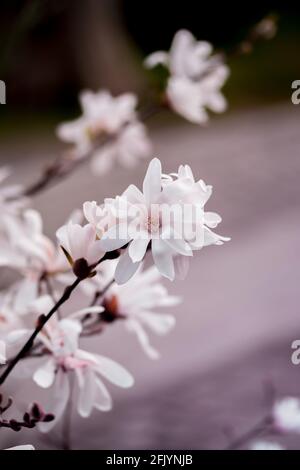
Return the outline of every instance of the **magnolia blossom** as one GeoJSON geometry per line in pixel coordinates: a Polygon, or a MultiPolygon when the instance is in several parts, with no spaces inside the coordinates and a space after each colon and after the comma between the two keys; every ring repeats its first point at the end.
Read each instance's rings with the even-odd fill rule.
{"type": "Polygon", "coordinates": [[[37,296],[38,287],[41,277],[46,273],[51,276],[58,275],[65,272],[68,268],[66,260],[58,246],[53,243],[49,238],[44,235],[42,218],[38,212],[34,210],[26,210],[21,217],[7,220],[5,226],[7,240],[1,242],[0,249],[0,266],[7,266],[17,270],[24,277],[19,286],[19,298],[29,297],[32,299],[37,296]]]}
{"type": "Polygon", "coordinates": [[[58,239],[61,246],[64,250],[72,264],[79,260],[84,259],[90,267],[95,264],[104,256],[104,253],[99,240],[96,239],[96,232],[95,227],[90,224],[83,226],[74,223],[70,221],[67,225],[62,226],[56,233],[58,239]]]}
{"type": "Polygon", "coordinates": [[[250,446],[250,450],[261,450],[266,451],[281,450],[285,450],[284,447],[279,444],[275,442],[267,441],[260,440],[255,442],[250,446]]]}
{"type": "Polygon", "coordinates": [[[300,399],[293,397],[286,397],[276,402],[273,408],[273,413],[274,425],[279,431],[286,432],[293,432],[300,433],[300,399]]]}
{"type": "MultiPolygon", "coordinates": [[[[182,267],[178,262],[178,258],[187,258],[193,256],[193,250],[198,250],[205,246],[212,244],[219,245],[230,239],[215,234],[211,229],[216,227],[222,218],[217,214],[204,211],[204,206],[211,194],[212,188],[206,185],[202,180],[196,182],[190,168],[181,166],[177,175],[162,175],[160,161],[156,158],[150,162],[143,184],[143,193],[135,185],[130,185],[117,201],[122,202],[120,216],[112,227],[104,232],[100,241],[104,251],[111,251],[130,243],[121,256],[115,272],[115,279],[120,284],[127,282],[137,270],[145,255],[150,248],[155,265],[161,274],[173,281],[178,265],[182,271],[186,271],[186,266],[182,267]],[[127,224],[124,223],[124,204],[127,204],[127,224]]],[[[116,202],[106,201],[106,206],[112,205],[114,210],[118,210],[116,202]]]]}
{"type": "Polygon", "coordinates": [[[148,157],[151,151],[151,145],[146,130],[145,126],[138,121],[135,109],[137,104],[137,97],[133,94],[127,93],[114,98],[108,91],[100,91],[96,93],[89,91],[85,91],[80,94],[80,102],[82,109],[82,116],[74,121],[60,125],[57,130],[57,134],[63,141],[74,144],[76,150],[75,157],[82,158],[88,153],[92,153],[93,157],[92,162],[92,170],[100,175],[112,168],[113,163],[117,160],[126,167],[131,167],[141,159],[148,157]]]}
{"type": "Polygon", "coordinates": [[[6,345],[4,341],[0,340],[0,364],[5,364],[6,362],[6,345]]]}
{"type": "Polygon", "coordinates": [[[79,97],[80,103],[82,110],[82,116],[74,121],[62,124],[58,127],[57,132],[58,136],[64,141],[70,143],[75,144],[79,152],[79,157],[81,152],[85,152],[91,148],[94,139],[102,135],[116,134],[125,124],[135,119],[135,109],[137,102],[135,95],[127,93],[114,98],[107,90],[98,92],[86,91],[82,92],[79,97]]]}
{"type": "MultiPolygon", "coordinates": [[[[143,271],[139,269],[135,277],[130,280],[125,284],[121,286],[114,283],[107,289],[102,299],[102,304],[104,308],[104,312],[99,317],[110,323],[117,319],[121,319],[127,330],[135,334],[138,340],[145,352],[151,359],[155,359],[159,358],[159,353],[151,345],[148,338],[147,329],[159,335],[165,335],[172,329],[175,324],[175,319],[172,315],[158,312],[155,310],[161,308],[175,306],[182,300],[178,297],[169,295],[166,288],[161,283],[161,276],[155,266],[143,271]]],[[[82,286],[86,294],[91,296],[105,288],[113,278],[117,260],[106,261],[99,266],[97,275],[82,286]]]]}
{"type": "Polygon", "coordinates": [[[159,64],[166,66],[170,72],[170,76],[167,83],[166,93],[168,101],[173,109],[189,121],[200,124],[205,123],[208,119],[207,108],[217,113],[225,111],[226,107],[226,101],[220,91],[229,75],[229,71],[228,67],[221,63],[219,58],[212,55],[212,46],[208,42],[202,41],[197,41],[189,31],[185,30],[181,30],[176,33],[171,46],[170,52],[159,51],[152,54],[146,59],[145,64],[147,67],[151,68],[159,64]]]}
{"type": "Polygon", "coordinates": [[[144,159],[150,156],[152,148],[150,141],[147,134],[146,128],[141,122],[133,122],[124,127],[111,142],[107,143],[104,147],[100,148],[94,152],[92,163],[92,170],[97,174],[103,174],[110,170],[117,159],[124,167],[132,168],[139,160],[144,159]]]}
{"type": "Polygon", "coordinates": [[[127,370],[111,359],[79,349],[78,344],[82,327],[79,318],[87,313],[99,313],[103,311],[103,307],[94,307],[74,313],[72,317],[58,321],[53,316],[43,329],[38,338],[50,356],[34,373],[33,378],[37,385],[43,388],[51,388],[51,398],[52,402],[49,407],[55,416],[55,420],[49,425],[45,426],[40,422],[41,431],[48,431],[59,421],[70,398],[70,373],[75,375],[77,387],[77,411],[83,417],[88,417],[91,413],[93,408],[103,411],[111,410],[112,404],[111,397],[101,377],[122,388],[132,387],[133,379],[127,370]]]}

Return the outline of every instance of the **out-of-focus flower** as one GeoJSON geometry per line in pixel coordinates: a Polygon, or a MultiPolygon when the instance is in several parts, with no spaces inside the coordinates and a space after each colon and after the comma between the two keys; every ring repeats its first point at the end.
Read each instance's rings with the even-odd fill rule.
{"type": "MultiPolygon", "coordinates": [[[[111,410],[112,404],[111,397],[101,378],[103,377],[110,382],[122,388],[127,388],[133,386],[133,379],[127,370],[111,359],[79,349],[78,344],[82,327],[80,322],[74,319],[86,314],[86,309],[76,313],[70,318],[59,321],[52,317],[43,329],[38,338],[51,356],[34,373],[33,378],[37,385],[43,388],[52,388],[52,395],[50,401],[54,402],[49,407],[55,416],[55,420],[48,425],[40,424],[41,430],[47,432],[60,420],[70,396],[69,373],[75,374],[78,391],[77,411],[83,417],[88,417],[93,408],[103,411],[111,410]]],[[[94,307],[89,309],[89,313],[99,313],[104,309],[100,307],[94,307]]]]}
{"type": "MultiPolygon", "coordinates": [[[[172,329],[175,324],[175,318],[170,314],[159,313],[160,307],[169,307],[179,304],[181,300],[179,297],[169,295],[166,288],[161,284],[161,276],[155,266],[143,271],[139,270],[134,278],[130,280],[125,284],[121,286],[114,283],[110,287],[105,293],[102,299],[102,304],[104,307],[104,312],[100,315],[100,319],[110,322],[121,319],[128,331],[133,332],[137,338],[145,352],[150,358],[155,359],[159,358],[159,353],[151,345],[148,338],[147,329],[159,335],[165,335],[172,329]]],[[[106,261],[99,266],[97,275],[82,286],[86,294],[91,297],[97,292],[101,292],[110,282],[114,277],[114,273],[117,260],[106,261]]]]}
{"type": "Polygon", "coordinates": [[[229,73],[228,67],[221,63],[219,58],[212,55],[212,46],[208,42],[202,41],[197,41],[189,31],[185,30],[181,30],[176,33],[171,46],[170,52],[159,51],[152,54],[146,59],[145,66],[151,68],[159,64],[166,66],[170,73],[166,89],[166,95],[169,102],[174,111],[181,115],[189,121],[200,124],[205,123],[208,119],[207,108],[217,113],[226,111],[226,101],[220,91],[228,77],[229,73]]]}
{"type": "Polygon", "coordinates": [[[116,134],[124,125],[134,120],[136,116],[135,109],[137,102],[135,95],[128,93],[121,95],[117,97],[113,97],[108,91],[100,91],[95,93],[91,91],[83,91],[79,97],[82,110],[82,116],[76,120],[58,125],[57,133],[60,139],[66,142],[74,144],[77,148],[79,157],[85,152],[91,149],[94,140],[104,135],[116,134]]]}
{"type": "Polygon", "coordinates": [[[261,450],[266,451],[281,450],[285,450],[285,448],[279,444],[275,442],[260,440],[261,441],[252,442],[254,443],[250,446],[250,450],[261,450]]]}
{"type": "Polygon", "coordinates": [[[11,175],[11,170],[7,167],[0,167],[0,197],[1,225],[2,227],[3,219],[6,218],[15,217],[16,215],[20,215],[20,211],[26,206],[27,202],[26,198],[21,197],[22,189],[23,189],[21,185],[3,185],[6,179],[11,175]]]}
{"type": "Polygon", "coordinates": [[[6,345],[4,341],[0,340],[0,364],[5,364],[6,362],[6,345]]]}
{"type": "Polygon", "coordinates": [[[85,260],[88,266],[91,266],[97,263],[104,255],[104,253],[100,244],[100,241],[96,239],[96,230],[91,224],[87,224],[84,226],[70,222],[68,224],[61,227],[56,234],[60,244],[73,267],[78,260],[85,260]]]}
{"type": "Polygon", "coordinates": [[[278,430],[282,432],[293,432],[300,433],[300,399],[293,397],[286,397],[276,402],[273,408],[273,413],[274,427],[278,430]]]}
{"type": "Polygon", "coordinates": [[[122,165],[129,168],[134,167],[139,160],[144,159],[150,156],[152,148],[151,143],[147,134],[146,128],[141,122],[134,122],[125,126],[110,143],[108,143],[103,147],[95,151],[92,163],[92,170],[97,174],[103,174],[110,170],[114,164],[116,160],[122,165]]]}
{"type": "Polygon", "coordinates": [[[11,450],[9,451],[19,450],[23,451],[24,450],[35,450],[34,446],[30,445],[21,445],[17,446],[6,449],[4,450],[11,450]]]}
{"type": "MultiPolygon", "coordinates": [[[[195,249],[199,249],[210,244],[221,244],[229,239],[218,235],[211,231],[222,220],[218,214],[204,211],[204,206],[211,193],[211,187],[205,185],[203,181],[196,182],[189,166],[181,166],[177,175],[161,176],[161,162],[156,158],[150,162],[143,184],[143,193],[134,184],[128,187],[119,200],[127,203],[127,226],[124,222],[124,206],[122,206],[120,218],[123,222],[117,223],[104,233],[100,241],[104,251],[110,251],[121,247],[120,239],[124,245],[129,242],[129,246],[121,256],[115,272],[115,279],[120,284],[127,282],[137,270],[148,249],[151,249],[154,262],[160,273],[171,280],[175,278],[175,270],[179,265],[182,272],[187,270],[177,260],[179,258],[192,256],[195,249]]],[[[116,203],[113,210],[118,211],[116,203]]],[[[106,205],[114,203],[107,201],[106,205]]]]}
{"type": "Polygon", "coordinates": [[[46,273],[51,276],[58,275],[69,269],[68,264],[60,248],[56,245],[47,237],[43,234],[43,224],[40,214],[34,210],[27,210],[18,218],[11,218],[5,221],[5,228],[7,240],[0,243],[0,266],[7,266],[19,271],[24,278],[20,284],[18,296],[23,299],[25,297],[35,298],[37,295],[38,287],[41,277],[46,273]]]}

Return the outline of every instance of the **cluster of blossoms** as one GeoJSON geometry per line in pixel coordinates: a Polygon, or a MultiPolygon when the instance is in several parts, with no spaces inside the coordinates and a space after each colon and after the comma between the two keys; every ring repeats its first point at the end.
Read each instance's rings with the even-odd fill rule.
{"type": "MultiPolygon", "coordinates": [[[[36,416],[25,413],[23,422],[10,421],[11,429],[36,425],[43,432],[48,432],[63,416],[72,393],[78,414],[86,419],[94,410],[109,411],[113,405],[106,381],[126,389],[134,384],[133,376],[124,367],[108,357],[81,348],[81,339],[99,335],[117,321],[122,321],[125,330],[134,335],[148,358],[157,359],[160,353],[151,345],[149,333],[165,335],[175,326],[175,317],[159,309],[177,305],[182,299],[169,294],[162,282],[163,277],[172,280],[186,277],[190,258],[207,245],[221,245],[230,239],[213,232],[222,219],[217,213],[206,211],[205,206],[212,193],[212,188],[202,180],[196,180],[190,167],[182,164],[176,173],[163,174],[160,159],[155,158],[150,162],[141,190],[131,184],[120,196],[105,199],[101,205],[95,201],[84,202],[82,210],[73,213],[65,224],[57,230],[57,241],[53,242],[44,234],[41,215],[30,207],[29,197],[43,188],[56,177],[65,176],[75,164],[91,157],[93,172],[102,174],[112,168],[116,159],[126,167],[133,167],[137,161],[150,157],[152,147],[141,114],[137,111],[138,99],[133,93],[127,93],[114,98],[108,91],[85,91],[79,96],[83,115],[72,122],[61,124],[56,131],[59,138],[72,146],[72,150],[55,163],[40,180],[29,189],[3,184],[9,174],[7,168],[0,170],[0,267],[12,270],[16,274],[14,282],[0,294],[0,365],[0,387],[14,369],[26,362],[26,369],[37,386],[50,391],[47,406],[51,414],[36,416]],[[76,287],[80,293],[85,307],[72,312],[64,305],[76,287]],[[152,256],[153,266],[145,270],[143,265],[147,253],[152,256]]],[[[161,102],[191,122],[202,124],[208,120],[207,109],[222,113],[226,108],[226,102],[220,90],[230,73],[218,55],[212,55],[212,46],[206,42],[197,42],[189,31],[182,30],[175,35],[170,52],[157,52],[146,58],[145,65],[150,68],[160,64],[167,68],[169,74],[164,95],[161,102]]],[[[32,450],[33,446],[22,446],[11,449],[32,450]]]]}
{"type": "MultiPolygon", "coordinates": [[[[79,99],[83,114],[76,120],[61,124],[57,129],[57,135],[63,141],[74,146],[72,158],[79,160],[91,155],[92,159],[91,167],[94,173],[102,174],[111,169],[115,161],[120,162],[123,166],[131,168],[139,161],[149,157],[152,151],[152,146],[145,125],[140,121],[147,118],[137,111],[138,99],[133,93],[127,93],[114,97],[106,90],[94,92],[88,90],[81,93],[79,99]]],[[[229,75],[229,70],[218,55],[212,55],[213,48],[210,43],[196,40],[190,32],[185,30],[181,30],[176,33],[169,53],[159,51],[152,54],[145,60],[145,67],[151,68],[161,64],[168,69],[169,75],[164,94],[158,107],[167,105],[174,111],[193,123],[202,124],[206,123],[208,119],[206,108],[218,113],[226,111],[226,101],[220,91],[229,75]]]]}
{"type": "Polygon", "coordinates": [[[35,342],[21,359],[26,359],[26,369],[31,371],[33,381],[38,386],[49,390],[49,401],[47,405],[56,418],[51,422],[42,422],[37,425],[41,431],[49,431],[64,414],[73,386],[77,404],[76,408],[80,416],[88,418],[94,408],[103,411],[109,411],[113,405],[105,380],[123,388],[131,387],[134,381],[132,376],[123,366],[104,356],[80,348],[81,338],[101,333],[115,321],[121,320],[126,330],[135,336],[148,357],[155,360],[160,356],[150,343],[149,332],[161,335],[167,334],[175,324],[175,318],[171,315],[160,311],[161,307],[173,307],[181,301],[179,297],[169,295],[161,280],[163,276],[173,280],[176,275],[183,278],[186,273],[189,259],[200,249],[211,244],[220,245],[229,239],[216,234],[212,231],[222,219],[218,214],[205,211],[205,205],[212,193],[212,187],[195,179],[189,166],[180,166],[177,173],[167,175],[162,173],[160,161],[155,157],[150,163],[144,179],[142,192],[132,184],[119,197],[105,199],[101,205],[94,201],[84,203],[82,211],[75,212],[57,232],[57,243],[53,243],[43,232],[42,218],[37,211],[24,207],[12,217],[2,221],[1,265],[19,273],[20,278],[0,295],[0,361],[5,362],[6,355],[10,361],[36,329],[43,317],[49,312],[54,312],[38,331],[35,342]],[[68,311],[63,305],[56,309],[56,302],[76,279],[82,296],[87,306],[77,311],[68,311]],[[143,261],[147,253],[151,254],[155,265],[144,270],[143,261]]]}

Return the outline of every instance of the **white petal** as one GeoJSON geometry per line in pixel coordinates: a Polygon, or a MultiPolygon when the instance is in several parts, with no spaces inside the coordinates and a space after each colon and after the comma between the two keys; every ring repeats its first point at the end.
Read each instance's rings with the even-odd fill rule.
{"type": "Polygon", "coordinates": [[[139,238],[132,241],[129,246],[128,252],[131,259],[134,263],[139,262],[144,258],[149,242],[149,237],[146,233],[144,238],[139,238]]]}
{"type": "Polygon", "coordinates": [[[83,376],[83,380],[81,384],[80,383],[79,398],[77,408],[78,412],[82,417],[86,418],[91,414],[93,406],[95,394],[95,375],[88,366],[84,371],[83,376]]]}
{"type": "Polygon", "coordinates": [[[103,251],[107,252],[115,250],[121,248],[127,244],[130,240],[128,232],[128,225],[121,223],[122,224],[117,224],[107,230],[104,234],[100,241],[99,245],[103,251]]]}
{"type": "Polygon", "coordinates": [[[33,379],[36,383],[38,385],[43,388],[49,388],[53,384],[55,377],[55,364],[53,359],[51,358],[37,370],[34,374],[33,379]]]}
{"type": "Polygon", "coordinates": [[[147,68],[152,68],[158,65],[158,64],[167,65],[168,65],[169,55],[167,52],[163,51],[158,51],[151,54],[145,59],[144,63],[147,68]]]}
{"type": "Polygon", "coordinates": [[[157,359],[161,356],[160,355],[150,344],[148,336],[145,331],[140,324],[136,321],[132,320],[128,320],[126,323],[128,330],[136,334],[138,340],[142,348],[149,358],[153,359],[157,359]]]}
{"type": "Polygon", "coordinates": [[[95,395],[94,407],[99,410],[102,411],[110,411],[112,408],[112,400],[110,395],[107,389],[100,379],[96,378],[95,381],[96,386],[95,395]]]}
{"type": "Polygon", "coordinates": [[[128,253],[127,249],[120,257],[115,273],[115,279],[116,283],[121,285],[122,284],[126,283],[136,272],[140,265],[140,263],[133,263],[128,253]]]}
{"type": "Polygon", "coordinates": [[[103,356],[95,355],[97,359],[97,365],[95,366],[95,370],[112,383],[120,387],[125,388],[129,388],[134,384],[134,380],[132,376],[126,369],[116,362],[110,359],[103,356]]]}
{"type": "Polygon", "coordinates": [[[155,264],[161,274],[166,277],[172,281],[174,280],[175,274],[174,265],[171,251],[167,249],[163,241],[154,239],[152,242],[152,253],[155,264]]]}
{"type": "Polygon", "coordinates": [[[161,192],[161,163],[158,158],[154,158],[150,163],[146,174],[144,179],[143,186],[143,193],[145,197],[146,203],[148,205],[155,203],[159,196],[161,192]]]}
{"type": "Polygon", "coordinates": [[[22,450],[20,451],[27,450],[35,450],[34,446],[30,445],[18,445],[20,446],[15,446],[4,450],[7,450],[12,451],[17,450],[22,450]]]}
{"type": "Polygon", "coordinates": [[[50,412],[54,414],[55,418],[52,422],[48,423],[39,423],[38,427],[40,431],[46,433],[50,431],[60,420],[65,410],[65,408],[70,397],[70,387],[68,374],[60,369],[59,368],[56,374],[54,386],[51,390],[51,394],[47,409],[50,412]]]}

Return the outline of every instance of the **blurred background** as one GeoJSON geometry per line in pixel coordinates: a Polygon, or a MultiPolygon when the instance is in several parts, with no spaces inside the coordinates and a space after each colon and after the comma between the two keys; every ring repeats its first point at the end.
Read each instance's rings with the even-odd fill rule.
{"type": "MultiPolygon", "coordinates": [[[[177,327],[168,337],[152,340],[162,354],[162,360],[151,362],[145,357],[134,340],[118,324],[92,343],[93,348],[123,363],[136,377],[134,390],[120,392],[114,389],[115,407],[109,414],[95,412],[89,421],[73,415],[72,446],[77,449],[205,449],[224,448],[233,437],[251,428],[268,409],[268,395],[271,388],[279,396],[288,394],[300,396],[300,369],[291,364],[291,342],[300,338],[299,280],[300,196],[300,107],[291,103],[291,82],[300,78],[300,12],[291,2],[225,3],[217,6],[212,2],[185,1],[91,0],[18,0],[2,0],[0,23],[0,79],[6,82],[8,103],[0,108],[0,163],[14,167],[13,181],[32,182],[47,163],[65,148],[55,137],[55,126],[61,121],[79,115],[77,96],[80,90],[106,88],[115,94],[130,90],[146,98],[158,77],[142,69],[143,58],[150,52],[168,48],[177,29],[188,28],[199,39],[211,41],[217,49],[229,52],[246,36],[249,28],[271,12],[278,18],[278,33],[274,39],[257,44],[252,53],[228,60],[232,74],[223,90],[229,104],[228,112],[220,116],[213,116],[207,128],[196,127],[167,112],[148,121],[155,155],[162,159],[165,172],[174,171],[180,163],[190,163],[196,175],[215,187],[208,209],[221,213],[224,219],[219,232],[233,239],[226,246],[208,248],[195,257],[186,281],[168,284],[169,290],[183,297],[183,304],[175,309],[177,327]]],[[[46,234],[51,237],[73,208],[78,207],[86,200],[98,200],[121,193],[131,182],[140,186],[147,163],[142,163],[131,171],[118,167],[105,178],[93,176],[88,167],[82,168],[67,180],[35,198],[34,204],[44,217],[46,234]]],[[[36,431],[15,435],[1,434],[1,445],[27,441],[42,449],[58,447],[61,429],[56,429],[51,436],[41,436],[36,431]]],[[[21,400],[38,396],[38,390],[21,386],[19,394],[21,400]]],[[[291,448],[300,448],[300,442],[296,437],[275,438],[291,448]]]]}

